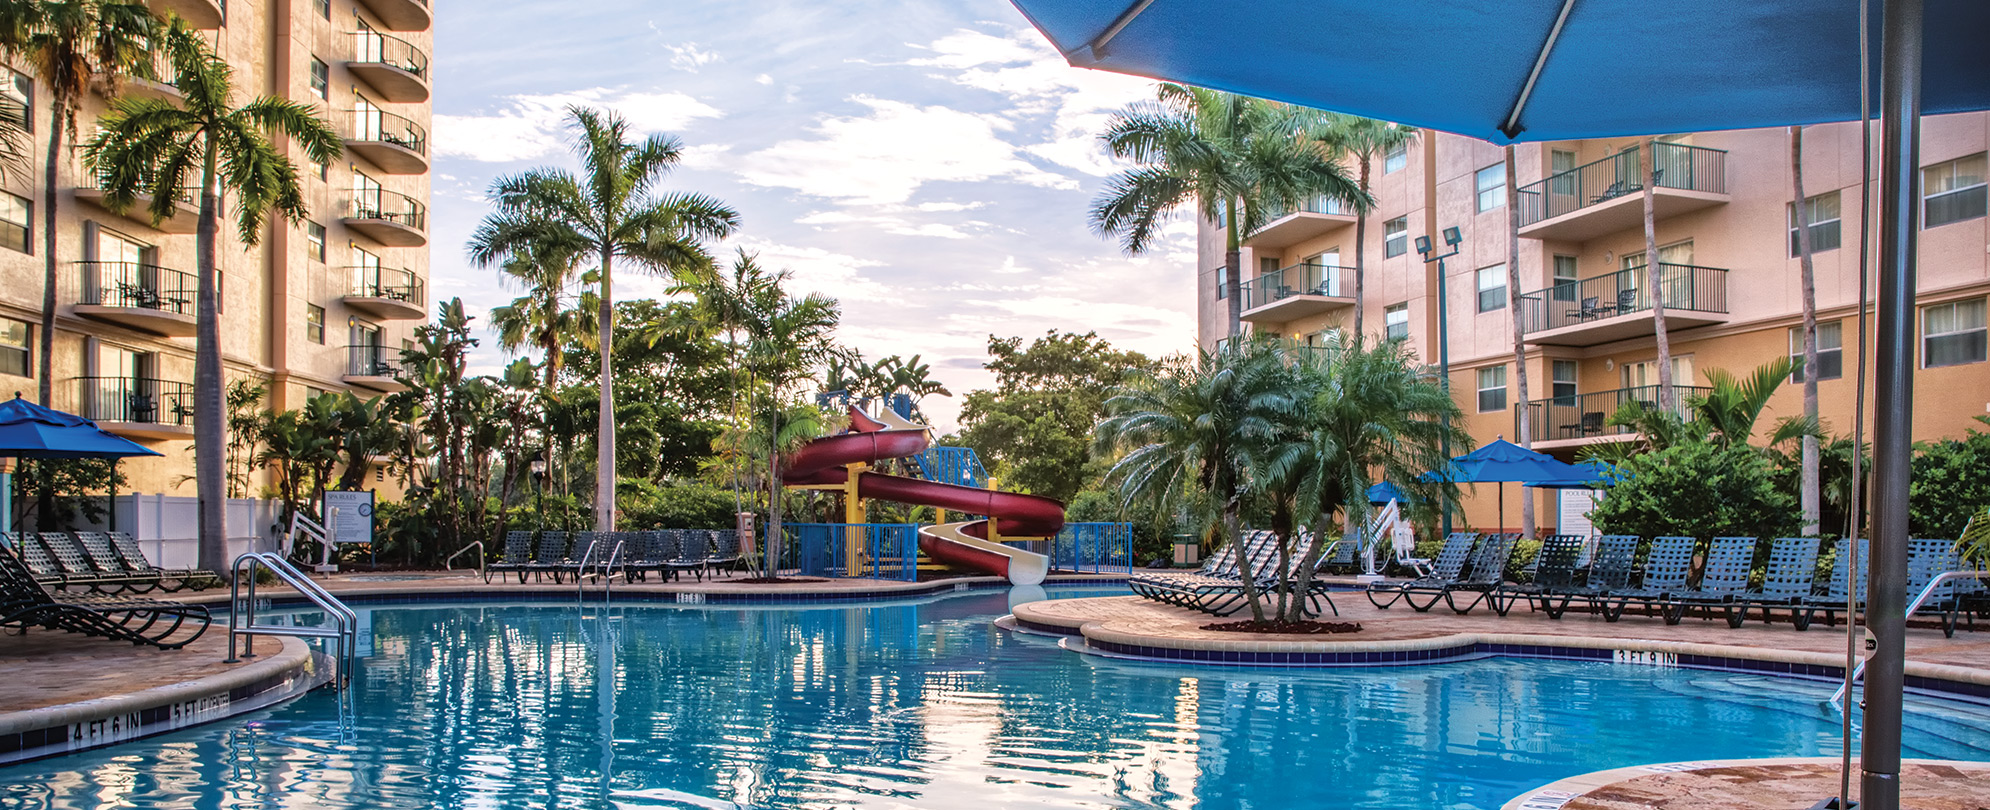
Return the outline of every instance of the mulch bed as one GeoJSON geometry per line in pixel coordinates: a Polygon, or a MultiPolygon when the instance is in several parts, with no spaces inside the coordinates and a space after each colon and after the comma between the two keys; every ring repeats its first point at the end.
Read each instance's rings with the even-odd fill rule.
{"type": "Polygon", "coordinates": [[[798,584],[821,583],[827,582],[826,579],[802,577],[754,577],[749,578],[725,580],[729,582],[744,584],[798,584]]]}
{"type": "Polygon", "coordinates": [[[1359,632],[1363,627],[1357,622],[1328,622],[1309,620],[1295,622],[1243,620],[1239,621],[1214,623],[1201,626],[1202,630],[1226,632],[1295,635],[1318,635],[1339,634],[1359,632]]]}

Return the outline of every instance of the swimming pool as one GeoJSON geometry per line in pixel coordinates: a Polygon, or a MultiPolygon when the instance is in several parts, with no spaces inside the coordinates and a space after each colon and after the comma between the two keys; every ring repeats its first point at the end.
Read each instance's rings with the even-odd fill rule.
{"type": "MultiPolygon", "coordinates": [[[[107,749],[0,769],[0,808],[544,808],[1108,807],[1113,808],[1494,808],[1524,790],[1567,775],[1639,763],[1752,756],[1835,755],[1839,721],[1817,708],[1831,685],[1740,674],[1595,663],[1505,659],[1402,668],[1315,670],[1175,667],[1083,656],[990,626],[1008,607],[1002,591],[976,592],[883,606],[406,607],[371,610],[371,650],[354,682],[353,715],[342,729],[337,698],[323,690],[274,709],[107,749]]],[[[1906,746],[1908,756],[1990,760],[1990,709],[1911,700],[1906,746]]]]}

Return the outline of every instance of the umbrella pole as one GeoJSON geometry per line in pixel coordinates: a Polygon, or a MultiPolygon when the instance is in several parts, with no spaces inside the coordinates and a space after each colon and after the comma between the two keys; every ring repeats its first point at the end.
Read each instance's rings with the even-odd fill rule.
{"type": "Polygon", "coordinates": [[[1504,521],[1504,481],[1497,483],[1498,501],[1498,519],[1499,525],[1495,532],[1499,533],[1503,533],[1505,528],[1504,521]]]}
{"type": "Polygon", "coordinates": [[[1898,810],[1901,750],[1908,515],[1911,445],[1915,259],[1918,220],[1920,108],[1923,17],[1921,0],[1888,0],[1883,5],[1881,60],[1881,105],[1880,213],[1876,358],[1872,534],[1866,623],[1874,643],[1867,665],[1861,762],[1860,806],[1865,810],[1898,810]]]}
{"type": "Polygon", "coordinates": [[[10,457],[0,457],[0,531],[13,531],[14,514],[13,499],[13,471],[18,461],[10,457]]]}

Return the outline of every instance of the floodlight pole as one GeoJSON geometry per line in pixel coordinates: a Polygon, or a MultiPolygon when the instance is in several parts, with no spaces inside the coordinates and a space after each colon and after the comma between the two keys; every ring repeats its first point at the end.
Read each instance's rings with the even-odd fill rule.
{"type": "Polygon", "coordinates": [[[1914,358],[1916,255],[1920,197],[1919,157],[1923,18],[1921,0],[1887,0],[1882,5],[1880,211],[1878,270],[1872,532],[1866,622],[1872,641],[1866,668],[1860,799],[1861,810],[1898,810],[1900,785],[1908,524],[1914,358]]]}
{"type": "MultiPolygon", "coordinates": [[[[1429,236],[1419,236],[1415,244],[1425,263],[1437,262],[1438,338],[1440,385],[1447,398],[1451,398],[1448,341],[1448,310],[1446,270],[1444,260],[1458,254],[1461,240],[1456,227],[1444,230],[1444,238],[1450,249],[1448,253],[1432,256],[1433,245],[1429,236]]],[[[1440,449],[1446,466],[1443,475],[1448,477],[1451,457],[1449,441],[1451,427],[1448,408],[1441,417],[1440,449]]],[[[1440,498],[1442,515],[1441,532],[1448,535],[1452,529],[1452,504],[1448,493],[1440,498]]]]}

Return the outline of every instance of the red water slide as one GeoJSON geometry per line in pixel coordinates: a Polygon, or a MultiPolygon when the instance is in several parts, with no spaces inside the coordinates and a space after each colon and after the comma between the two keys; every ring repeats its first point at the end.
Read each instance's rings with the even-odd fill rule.
{"type": "MultiPolygon", "coordinates": [[[[1042,537],[1054,535],[1064,526],[1064,506],[1054,499],[937,482],[867,471],[859,474],[857,495],[993,517],[1000,536],[1042,537]]],[[[790,456],[782,480],[789,485],[840,485],[848,482],[847,464],[913,456],[929,446],[927,428],[889,413],[877,420],[851,408],[851,432],[811,441],[790,456]]],[[[987,520],[920,527],[920,548],[940,561],[1007,577],[1014,585],[1038,584],[1047,572],[1048,559],[1041,555],[986,540],[987,520]]]]}

